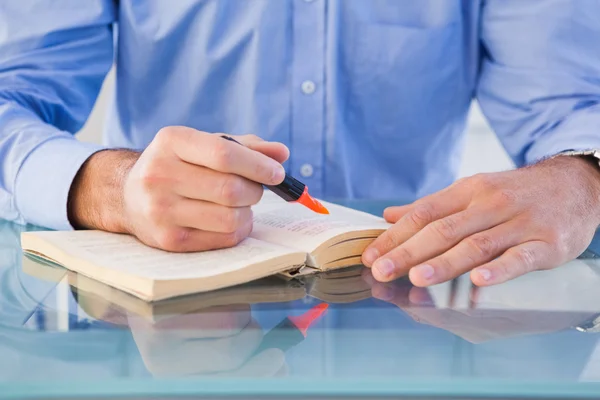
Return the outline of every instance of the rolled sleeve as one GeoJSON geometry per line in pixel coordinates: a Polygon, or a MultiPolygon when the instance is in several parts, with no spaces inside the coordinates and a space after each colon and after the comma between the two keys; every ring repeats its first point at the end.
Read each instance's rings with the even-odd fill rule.
{"type": "Polygon", "coordinates": [[[488,0],[483,3],[481,32],[482,54],[481,70],[477,90],[477,97],[483,112],[506,149],[517,165],[530,164],[566,150],[600,149],[600,23],[600,2],[596,0],[548,0],[532,1],[510,0],[488,0]]]}
{"type": "Polygon", "coordinates": [[[84,162],[93,154],[103,148],[98,145],[79,142],[71,136],[65,137],[54,135],[52,138],[42,143],[33,150],[24,161],[18,174],[15,185],[15,191],[16,205],[21,215],[27,216],[27,221],[33,224],[63,230],[72,229],[67,212],[67,201],[72,181],[84,162]]]}

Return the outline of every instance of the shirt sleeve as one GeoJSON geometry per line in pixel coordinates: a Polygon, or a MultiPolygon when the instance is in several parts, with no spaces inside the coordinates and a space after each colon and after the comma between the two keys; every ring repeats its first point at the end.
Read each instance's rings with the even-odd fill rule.
{"type": "Polygon", "coordinates": [[[67,197],[73,179],[80,167],[90,155],[99,150],[100,146],[78,142],[73,135],[82,127],[90,113],[103,81],[113,62],[113,23],[116,17],[113,0],[7,0],[0,3],[0,218],[58,229],[71,229],[67,214],[67,197]]]}
{"type": "Polygon", "coordinates": [[[506,149],[518,166],[529,164],[566,150],[600,149],[600,0],[538,0],[534,1],[512,0],[488,0],[483,2],[481,13],[481,68],[477,90],[477,97],[483,112],[506,149]]]}

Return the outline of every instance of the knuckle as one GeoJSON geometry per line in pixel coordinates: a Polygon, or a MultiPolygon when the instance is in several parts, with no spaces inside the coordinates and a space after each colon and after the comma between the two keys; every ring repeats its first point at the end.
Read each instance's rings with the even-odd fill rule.
{"type": "Polygon", "coordinates": [[[145,190],[151,190],[162,183],[169,178],[165,177],[162,171],[161,164],[158,160],[151,160],[143,164],[140,168],[139,175],[139,179],[142,186],[145,190]]]}
{"type": "Polygon", "coordinates": [[[458,235],[458,225],[453,217],[449,217],[438,220],[431,224],[431,229],[440,237],[446,242],[456,242],[458,235]]]}
{"type": "Polygon", "coordinates": [[[237,232],[232,232],[224,235],[223,238],[222,242],[224,247],[232,247],[237,245],[241,240],[241,235],[237,234],[237,232]]]}
{"type": "MultiPolygon", "coordinates": [[[[514,265],[508,262],[504,261],[497,266],[495,270],[497,274],[505,279],[509,278],[515,275],[515,271],[516,269],[514,265]]],[[[519,268],[518,265],[517,268],[519,268]]]]}
{"type": "Polygon", "coordinates": [[[561,259],[567,257],[571,252],[571,241],[568,234],[566,230],[554,227],[548,228],[545,234],[546,238],[545,242],[554,250],[561,259]]]}
{"type": "Polygon", "coordinates": [[[172,228],[166,229],[160,232],[157,238],[158,245],[164,250],[172,252],[179,252],[184,251],[186,244],[190,236],[190,231],[185,228],[175,227],[177,228],[172,228]]]}
{"type": "Polygon", "coordinates": [[[494,203],[495,205],[503,208],[510,207],[514,206],[516,202],[518,197],[514,190],[506,189],[507,188],[497,189],[494,195],[494,203]]]}
{"type": "Polygon", "coordinates": [[[468,186],[472,179],[472,177],[463,177],[461,178],[460,178],[453,183],[453,186],[468,186]]]}
{"type": "Polygon", "coordinates": [[[241,229],[237,230],[229,233],[225,233],[223,236],[222,242],[224,247],[231,247],[235,246],[245,239],[248,234],[245,230],[241,229]]]}
{"type": "Polygon", "coordinates": [[[497,182],[493,175],[488,173],[480,173],[475,175],[470,179],[470,183],[474,189],[481,191],[491,191],[497,189],[497,182]]]}
{"type": "Polygon", "coordinates": [[[230,175],[223,179],[222,182],[220,193],[221,198],[224,202],[224,204],[231,206],[237,205],[243,197],[243,184],[242,179],[234,175],[230,175]]]}
{"type": "Polygon", "coordinates": [[[417,227],[423,227],[427,225],[433,221],[435,216],[434,207],[431,203],[422,203],[415,207],[415,208],[409,215],[410,221],[417,227]]]}
{"type": "Polygon", "coordinates": [[[441,255],[431,262],[431,265],[434,265],[437,274],[439,274],[439,278],[446,279],[453,277],[454,273],[457,269],[453,263],[452,263],[448,257],[441,255]]]}
{"type": "Polygon", "coordinates": [[[167,203],[158,199],[152,199],[147,202],[143,210],[143,213],[148,220],[155,222],[161,221],[164,217],[169,207],[167,203]]]}
{"type": "Polygon", "coordinates": [[[497,241],[486,234],[480,234],[469,237],[466,241],[467,246],[476,254],[478,259],[490,259],[496,256],[499,247],[497,241]]]}
{"type": "Polygon", "coordinates": [[[412,251],[403,246],[396,248],[395,254],[401,262],[405,265],[412,265],[412,264],[415,259],[415,257],[412,251]]]}
{"type": "Polygon", "coordinates": [[[220,222],[222,227],[225,232],[230,233],[235,232],[243,226],[246,222],[244,209],[240,208],[225,208],[222,213],[220,222]]]}
{"type": "Polygon", "coordinates": [[[529,272],[535,269],[535,265],[536,257],[535,253],[530,249],[525,247],[521,248],[509,250],[513,259],[516,260],[517,267],[525,272],[529,272]]]}
{"type": "Polygon", "coordinates": [[[374,244],[380,250],[384,248],[391,249],[399,246],[402,242],[401,233],[392,227],[392,228],[387,231],[381,236],[379,241],[378,239],[374,244]]]}
{"type": "Polygon", "coordinates": [[[257,162],[254,166],[254,175],[262,180],[266,182],[268,182],[272,179],[273,171],[265,162],[257,162]]]}
{"type": "Polygon", "coordinates": [[[165,144],[170,143],[173,139],[173,138],[176,133],[176,129],[172,128],[174,127],[167,126],[160,129],[155,136],[154,141],[155,142],[161,144],[165,144]]]}
{"type": "Polygon", "coordinates": [[[435,262],[441,272],[444,273],[444,272],[448,274],[454,270],[455,270],[454,264],[448,257],[444,256],[439,256],[435,262]]]}
{"type": "Polygon", "coordinates": [[[215,140],[212,145],[210,154],[213,163],[216,168],[220,170],[227,170],[233,161],[233,152],[231,146],[229,142],[224,140],[215,140]]]}

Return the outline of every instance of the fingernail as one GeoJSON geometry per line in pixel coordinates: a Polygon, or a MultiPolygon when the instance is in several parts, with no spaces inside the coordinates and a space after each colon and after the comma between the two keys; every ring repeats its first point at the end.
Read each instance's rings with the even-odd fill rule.
{"type": "Polygon", "coordinates": [[[272,182],[279,183],[283,181],[285,177],[285,172],[284,167],[278,164],[278,165],[274,167],[272,175],[272,182]]]}
{"type": "Polygon", "coordinates": [[[377,269],[380,275],[384,277],[390,277],[394,272],[395,267],[393,262],[391,260],[387,259],[380,259],[376,261],[376,262],[373,266],[373,268],[377,269]]]}
{"type": "Polygon", "coordinates": [[[414,267],[414,273],[420,276],[423,280],[428,280],[433,277],[433,276],[435,272],[433,267],[427,264],[423,264],[418,266],[414,267]]]}
{"type": "Polygon", "coordinates": [[[368,266],[372,265],[379,256],[379,251],[375,248],[369,248],[371,249],[367,249],[363,255],[363,262],[368,266]]]}
{"type": "Polygon", "coordinates": [[[488,271],[490,270],[483,268],[479,268],[481,269],[477,269],[476,271],[484,281],[488,281],[490,280],[492,276],[491,271],[488,271]]]}

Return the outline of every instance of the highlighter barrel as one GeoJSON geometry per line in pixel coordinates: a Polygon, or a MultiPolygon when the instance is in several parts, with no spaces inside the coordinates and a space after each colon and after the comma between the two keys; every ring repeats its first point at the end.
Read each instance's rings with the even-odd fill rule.
{"type": "Polygon", "coordinates": [[[304,334],[296,327],[290,319],[286,318],[265,335],[261,343],[254,354],[258,354],[270,348],[276,348],[285,352],[303,341],[305,338],[304,334]]]}
{"type": "MultiPolygon", "coordinates": [[[[322,214],[329,214],[329,211],[318,201],[310,196],[307,186],[290,175],[286,174],[282,183],[278,185],[264,185],[265,187],[273,192],[287,202],[297,202],[317,213],[322,214]]],[[[236,143],[242,145],[241,143],[230,137],[225,135],[221,135],[222,138],[236,143]]]]}
{"type": "Polygon", "coordinates": [[[286,173],[285,178],[281,184],[277,185],[264,185],[271,191],[276,194],[284,200],[289,202],[298,201],[305,191],[306,185],[286,173]]]}

